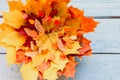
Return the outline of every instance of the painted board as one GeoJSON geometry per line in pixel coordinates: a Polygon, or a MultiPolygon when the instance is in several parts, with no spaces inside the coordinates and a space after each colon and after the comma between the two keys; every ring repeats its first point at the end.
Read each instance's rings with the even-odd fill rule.
{"type": "MultiPolygon", "coordinates": [[[[120,16],[120,0],[71,0],[70,4],[68,5],[71,5],[80,9],[84,10],[85,11],[85,15],[90,16],[120,16]]],[[[0,15],[2,11],[8,11],[8,7],[6,1],[8,0],[0,0],[0,15]]],[[[21,0],[23,1],[25,0],[21,0]]]]}
{"type": "MultiPolygon", "coordinates": [[[[95,19],[100,23],[96,29],[95,28],[95,33],[91,33],[86,35],[86,37],[92,41],[91,46],[92,46],[93,52],[99,52],[120,53],[120,45],[119,47],[120,41],[120,19],[95,19]]],[[[76,7],[80,8],[84,10],[86,15],[91,16],[108,16],[112,15],[113,16],[120,15],[120,0],[71,0],[70,6],[71,5],[72,5],[76,7]]],[[[0,12],[2,11],[6,11],[8,10],[8,6],[7,5],[6,0],[0,0],[0,12]]],[[[5,49],[4,48],[0,48],[0,53],[5,53],[5,49]]],[[[0,21],[1,22],[2,22],[1,18],[0,21]]]]}
{"type": "MultiPolygon", "coordinates": [[[[91,41],[91,46],[93,50],[94,53],[102,52],[105,53],[120,53],[120,45],[119,47],[120,43],[120,19],[96,19],[96,21],[100,22],[95,30],[95,32],[93,33],[85,34],[85,37],[91,40],[92,42],[91,41]]],[[[0,53],[5,53],[5,49],[4,48],[0,48],[0,53]]]]}
{"type": "MultiPolygon", "coordinates": [[[[78,66],[76,67],[77,71],[76,75],[74,80],[120,80],[120,55],[114,55],[102,54],[104,55],[99,54],[95,55],[95,54],[89,57],[82,57],[84,58],[80,61],[78,62],[80,62],[78,66]]],[[[22,80],[21,75],[18,69],[19,68],[15,66],[17,65],[10,66],[12,67],[7,67],[7,64],[5,59],[5,55],[3,54],[1,55],[0,56],[0,80],[22,80]]]]}

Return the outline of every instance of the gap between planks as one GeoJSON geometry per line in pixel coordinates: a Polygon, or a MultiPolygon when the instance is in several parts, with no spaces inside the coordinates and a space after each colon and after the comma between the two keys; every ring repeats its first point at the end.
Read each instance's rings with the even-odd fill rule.
{"type": "MultiPolygon", "coordinates": [[[[108,52],[110,53],[106,52],[93,52],[95,53],[91,53],[96,55],[99,54],[97,55],[102,54],[107,54],[105,55],[109,54],[111,55],[114,54],[112,55],[119,54],[120,54],[120,53],[114,53],[110,52],[112,53],[108,52]]],[[[7,53],[0,53],[1,56],[1,54],[5,55],[7,53]]]]}

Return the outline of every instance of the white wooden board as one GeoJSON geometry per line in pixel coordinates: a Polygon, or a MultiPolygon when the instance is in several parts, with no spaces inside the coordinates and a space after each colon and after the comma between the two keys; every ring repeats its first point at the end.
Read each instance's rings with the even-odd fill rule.
{"type": "MultiPolygon", "coordinates": [[[[71,0],[71,3],[68,5],[73,5],[73,6],[83,10],[85,11],[85,15],[90,16],[104,16],[102,15],[107,16],[114,16],[112,15],[116,16],[120,16],[120,0],[71,0]]],[[[8,9],[8,7],[6,1],[8,0],[0,0],[0,13],[1,15],[1,11],[7,11],[8,9]]],[[[23,1],[25,0],[21,0],[23,1]]]]}
{"type": "Polygon", "coordinates": [[[72,5],[76,7],[85,11],[85,15],[90,16],[114,16],[112,15],[116,16],[120,16],[120,0],[71,0],[70,6],[71,5],[72,5]]]}
{"type": "MultiPolygon", "coordinates": [[[[97,28],[96,27],[95,33],[87,34],[88,39],[92,40],[91,47],[92,45],[93,51],[94,52],[107,52],[120,53],[120,45],[119,47],[120,41],[120,19],[95,19],[100,22],[100,23],[97,28]]],[[[120,0],[71,0],[70,6],[71,5],[72,5],[79,8],[84,9],[86,15],[89,16],[111,16],[109,15],[116,16],[116,15],[119,16],[120,14],[120,0]]],[[[0,0],[0,12],[5,11],[9,10],[7,5],[6,0],[0,0]]],[[[3,49],[0,48],[0,51],[1,53],[5,53],[5,49],[1,48],[3,49]]],[[[0,22],[2,21],[0,18],[0,22]]]]}
{"type": "MultiPolygon", "coordinates": [[[[120,63],[119,65],[120,61],[120,55],[106,55],[108,54],[104,55],[96,54],[98,55],[93,55],[89,57],[85,57],[81,60],[83,61],[78,61],[81,63],[77,66],[76,70],[77,68],[77,72],[74,80],[120,80],[120,63]]],[[[20,73],[17,67],[14,65],[10,67],[7,67],[7,64],[5,60],[5,55],[0,55],[0,80],[22,80],[20,73]]]]}
{"type": "MultiPolygon", "coordinates": [[[[114,53],[120,53],[120,45],[119,47],[120,43],[120,19],[96,19],[96,21],[100,22],[96,29],[95,28],[95,32],[93,33],[89,33],[85,35],[86,37],[92,41],[91,45],[93,50],[93,52],[104,52],[108,53],[106,52],[111,53],[111,52],[114,53]]],[[[0,49],[0,53],[5,53],[5,49],[1,48],[0,49]]]]}
{"type": "Polygon", "coordinates": [[[120,55],[115,54],[117,55],[110,54],[112,55],[102,54],[104,55],[96,54],[98,55],[94,55],[91,57],[87,57],[83,58],[83,59],[79,65],[77,67],[77,71],[76,80],[120,80],[120,68],[119,70],[120,64],[120,55]]]}
{"type": "Polygon", "coordinates": [[[95,31],[94,33],[90,33],[85,36],[92,41],[91,45],[93,49],[93,52],[103,52],[108,53],[106,52],[111,53],[111,52],[114,53],[120,53],[120,45],[119,47],[120,43],[120,19],[95,19],[99,22],[100,22],[99,24],[95,30],[95,31]]]}

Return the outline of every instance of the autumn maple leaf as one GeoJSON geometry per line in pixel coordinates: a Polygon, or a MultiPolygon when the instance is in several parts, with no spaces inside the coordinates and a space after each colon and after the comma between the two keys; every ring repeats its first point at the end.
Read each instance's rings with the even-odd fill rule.
{"type": "Polygon", "coordinates": [[[91,41],[83,37],[82,40],[81,46],[82,44],[82,46],[79,50],[79,57],[84,56],[82,55],[87,56],[88,56],[92,54],[92,50],[90,46],[91,41]]]}
{"type": "Polygon", "coordinates": [[[82,10],[77,9],[79,8],[75,8],[71,6],[69,8],[69,13],[70,13],[72,18],[77,18],[81,23],[81,21],[83,17],[84,11],[82,10]]]}
{"type": "Polygon", "coordinates": [[[72,62],[68,62],[66,65],[65,69],[63,71],[59,71],[58,74],[59,76],[63,75],[67,77],[68,78],[69,77],[74,78],[75,72],[76,74],[76,69],[75,68],[78,63],[74,61],[70,61],[72,62]]]}
{"type": "Polygon", "coordinates": [[[97,23],[94,19],[93,21],[93,18],[83,17],[82,20],[81,27],[82,31],[86,33],[90,32],[94,32],[95,27],[97,26],[98,22],[97,23]]]}
{"type": "Polygon", "coordinates": [[[45,62],[44,60],[41,64],[36,67],[41,73],[44,73],[45,70],[50,67],[50,61],[45,62]]]}

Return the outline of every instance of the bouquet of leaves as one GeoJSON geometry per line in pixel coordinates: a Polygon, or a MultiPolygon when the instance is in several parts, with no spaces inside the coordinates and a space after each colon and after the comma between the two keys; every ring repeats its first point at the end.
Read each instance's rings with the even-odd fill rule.
{"type": "Polygon", "coordinates": [[[8,65],[15,64],[22,65],[20,69],[22,76],[24,80],[37,80],[38,76],[40,80],[46,79],[49,80],[55,80],[60,76],[64,75],[63,76],[75,78],[74,77],[76,71],[75,68],[78,63],[75,59],[75,57],[77,57],[81,59],[82,56],[87,56],[92,54],[92,51],[90,45],[90,41],[85,38],[84,35],[85,34],[89,32],[93,32],[98,22],[94,21],[93,18],[89,18],[84,16],[84,14],[83,10],[80,10],[71,6],[68,7],[67,5],[69,1],[70,0],[26,0],[26,3],[24,3],[20,0],[11,0],[7,2],[9,6],[9,11],[7,12],[3,12],[3,18],[4,22],[0,25],[0,46],[5,47],[6,49],[6,57],[8,64],[8,65]]]}

